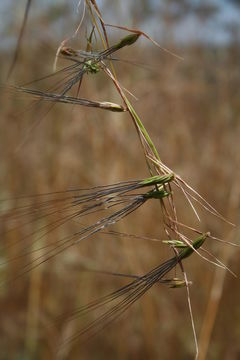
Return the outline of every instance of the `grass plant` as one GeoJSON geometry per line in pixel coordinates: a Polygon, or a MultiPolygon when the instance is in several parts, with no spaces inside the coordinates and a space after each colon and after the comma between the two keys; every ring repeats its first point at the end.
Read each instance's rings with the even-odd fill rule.
{"type": "MultiPolygon", "coordinates": [[[[178,174],[165,165],[147,128],[129,98],[129,93],[120,83],[117,74],[118,59],[114,54],[127,47],[131,50],[141,36],[171,55],[178,56],[163,48],[146,34],[137,29],[106,24],[96,1],[85,0],[82,4],[83,14],[80,22],[73,36],[62,41],[56,53],[55,67],[60,67],[62,62],[67,65],[46,76],[20,86],[7,84],[4,88],[8,94],[21,96],[34,100],[34,106],[50,102],[52,107],[58,103],[77,105],[107,110],[114,114],[118,112],[130,120],[133,125],[141,147],[148,173],[143,179],[121,181],[108,185],[101,185],[84,188],[81,183],[77,187],[43,193],[28,194],[4,199],[0,202],[1,210],[0,219],[3,226],[3,233],[7,239],[15,238],[16,233],[21,234],[13,241],[9,241],[1,246],[2,267],[14,264],[16,271],[3,278],[2,287],[15,284],[26,275],[32,274],[44,264],[73,247],[78,248],[83,240],[102,235],[115,237],[147,239],[147,237],[115,230],[116,225],[133,214],[145,204],[152,205],[157,199],[158,207],[156,214],[164,234],[159,243],[167,245],[174,256],[141,275],[134,273],[127,273],[104,269],[98,270],[87,265],[81,269],[94,274],[98,277],[102,274],[109,275],[113,278],[129,279],[129,283],[106,295],[79,307],[57,318],[63,327],[85,316],[91,315],[86,324],[65,337],[55,352],[61,353],[63,348],[70,348],[72,343],[78,343],[100,333],[108,325],[118,318],[156,284],[162,284],[177,289],[183,287],[187,288],[187,297],[195,345],[195,358],[198,358],[198,342],[192,312],[189,290],[190,283],[184,269],[185,259],[194,254],[209,263],[234,274],[230,268],[203,246],[206,239],[228,243],[212,234],[200,222],[201,217],[200,212],[204,211],[225,222],[226,226],[233,225],[178,174]],[[120,101],[96,101],[82,96],[83,80],[87,82],[90,77],[94,81],[100,74],[113,87],[120,101]],[[186,224],[181,221],[181,216],[176,199],[177,192],[184,195],[186,207],[190,207],[199,225],[186,224]],[[86,40],[85,50],[76,49],[68,43],[75,39],[83,25],[84,16],[89,23],[91,30],[86,40]],[[114,28],[128,32],[126,36],[122,37],[112,45],[108,34],[114,28]],[[182,270],[183,280],[176,277],[166,278],[172,270],[178,267],[182,270]],[[51,87],[44,88],[42,84],[46,81],[52,81],[51,87]],[[35,89],[29,85],[37,86],[41,85],[41,89],[35,89]],[[92,321],[92,312],[98,312],[92,321]],[[104,50],[94,50],[100,47],[104,50]]],[[[21,34],[8,79],[12,73],[20,46],[21,34]]],[[[31,1],[28,0],[22,30],[22,34],[26,23],[31,1]]],[[[27,344],[26,348],[30,351],[32,345],[27,344]]],[[[148,240],[156,241],[151,236],[148,240]]]]}

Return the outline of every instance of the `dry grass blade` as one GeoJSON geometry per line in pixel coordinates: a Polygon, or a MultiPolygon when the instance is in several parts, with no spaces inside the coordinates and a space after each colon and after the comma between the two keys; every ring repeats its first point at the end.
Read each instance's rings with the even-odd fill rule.
{"type": "Polygon", "coordinates": [[[136,29],[128,28],[129,27],[120,26],[116,25],[108,24],[105,23],[105,26],[116,28],[130,32],[137,34],[138,36],[142,36],[146,38],[152,42],[152,43],[158,47],[163,51],[179,59],[180,60],[184,60],[182,57],[161,46],[154,40],[148,35],[144,32],[140,30],[136,29]]]}
{"type": "Polygon", "coordinates": [[[8,86],[7,90],[13,90],[26,94],[31,95],[31,99],[32,98],[36,100],[41,100],[48,101],[56,103],[58,102],[61,103],[77,105],[97,108],[111,111],[116,112],[123,112],[127,110],[122,107],[123,106],[110,102],[106,102],[108,101],[103,102],[95,101],[82,98],[77,98],[69,96],[60,95],[58,94],[45,92],[38,90],[30,89],[22,87],[16,86],[8,86]]]}
{"type": "MultiPolygon", "coordinates": [[[[206,210],[213,215],[227,223],[232,226],[236,225],[232,223],[226,219],[205,199],[195,190],[188,184],[178,175],[175,174],[175,179],[174,184],[183,192],[191,206],[194,211],[194,212],[198,219],[199,219],[199,215],[198,215],[196,210],[190,199],[190,198],[200,205],[206,210]]],[[[158,168],[161,174],[168,174],[172,173],[172,170],[170,169],[164,164],[159,160],[153,157],[152,155],[148,155],[148,157],[158,168]]]]}
{"type": "Polygon", "coordinates": [[[15,50],[12,62],[9,69],[6,80],[8,81],[10,77],[11,76],[15,66],[18,59],[19,52],[20,50],[21,44],[26,26],[30,8],[32,1],[33,0],[27,0],[27,2],[25,8],[24,16],[19,34],[16,47],[15,50]]]}

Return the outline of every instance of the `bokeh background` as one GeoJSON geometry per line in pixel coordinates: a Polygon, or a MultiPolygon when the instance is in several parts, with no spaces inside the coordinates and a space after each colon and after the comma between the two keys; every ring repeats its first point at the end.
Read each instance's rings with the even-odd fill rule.
{"type": "MultiPolygon", "coordinates": [[[[119,82],[139,99],[132,102],[154,141],[164,162],[187,181],[229,220],[238,225],[234,228],[199,209],[202,221],[199,225],[187,201],[176,192],[175,197],[180,220],[223,239],[240,243],[239,228],[239,194],[240,172],[239,168],[240,110],[240,23],[240,1],[191,1],[187,0],[139,1],[98,1],[105,22],[143,29],[163,46],[185,58],[181,60],[162,51],[142,37],[137,43],[118,54],[120,59],[135,61],[135,66],[119,60],[115,66],[119,82]]],[[[3,284],[0,289],[0,359],[28,360],[37,359],[192,359],[195,351],[187,300],[186,289],[169,289],[161,285],[155,286],[120,319],[86,343],[70,343],[60,351],[60,344],[81,326],[82,318],[75,322],[55,321],[58,316],[113,290],[126,283],[123,279],[83,271],[82,267],[139,274],[143,274],[173,254],[163,244],[131,238],[99,235],[86,241],[49,261],[13,282],[4,281],[17,276],[23,267],[25,259],[7,263],[7,259],[18,256],[24,244],[7,247],[10,242],[14,244],[23,236],[21,226],[14,231],[7,231],[7,217],[1,218],[1,261],[0,274],[3,284]]],[[[20,195],[48,192],[69,188],[102,185],[124,180],[148,177],[146,165],[135,130],[127,114],[115,114],[96,109],[57,105],[49,111],[49,106],[41,103],[33,107],[28,99],[10,94],[1,89],[0,98],[0,195],[2,199],[20,195]]],[[[194,255],[186,261],[185,268],[193,284],[190,290],[201,359],[240,359],[240,301],[239,280],[194,255]]],[[[55,53],[61,41],[72,35],[82,15],[76,11],[77,1],[46,1],[32,1],[23,39],[15,68],[9,80],[12,84],[25,84],[52,72],[55,53]]],[[[0,67],[1,84],[5,82],[22,22],[26,1],[2,1],[0,5],[1,18],[0,67]]],[[[149,203],[116,226],[115,230],[159,239],[164,238],[159,204],[149,203]]],[[[120,101],[110,81],[101,74],[94,76],[90,74],[85,77],[80,95],[93,100],[120,101]]],[[[210,241],[207,247],[239,276],[240,272],[238,248],[210,241]]],[[[86,20],[78,36],[69,43],[76,48],[85,47],[87,31],[92,29],[86,20]]],[[[42,239],[44,244],[74,231],[78,225],[72,223],[42,239]]],[[[109,35],[113,42],[126,34],[118,30],[109,28],[109,35]]],[[[24,220],[32,227],[30,216],[24,220]]]]}

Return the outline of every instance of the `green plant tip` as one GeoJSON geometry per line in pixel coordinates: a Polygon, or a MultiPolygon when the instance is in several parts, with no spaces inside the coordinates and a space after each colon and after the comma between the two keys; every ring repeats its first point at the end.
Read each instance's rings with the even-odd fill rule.
{"type": "Polygon", "coordinates": [[[138,39],[140,35],[141,34],[132,34],[128,35],[122,39],[121,39],[119,43],[114,46],[114,48],[118,50],[126,46],[129,46],[135,43],[138,39]]]}
{"type": "Polygon", "coordinates": [[[99,102],[100,106],[98,107],[114,112],[124,112],[127,110],[125,109],[120,105],[114,103],[108,102],[99,102]]]}
{"type": "Polygon", "coordinates": [[[182,260],[190,256],[194,251],[194,249],[196,250],[201,247],[206,239],[209,235],[209,233],[206,233],[199,237],[192,243],[192,247],[189,246],[185,249],[180,252],[179,256],[180,260],[182,260]]]}

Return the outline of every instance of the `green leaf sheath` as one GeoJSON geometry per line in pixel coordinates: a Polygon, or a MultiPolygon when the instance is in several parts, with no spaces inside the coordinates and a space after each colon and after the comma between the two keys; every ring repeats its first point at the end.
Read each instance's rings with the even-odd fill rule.
{"type": "Polygon", "coordinates": [[[161,199],[169,195],[170,193],[166,191],[162,188],[158,190],[154,190],[150,191],[143,195],[144,199],[161,199]]]}
{"type": "Polygon", "coordinates": [[[158,176],[160,175],[155,176],[142,180],[139,184],[141,187],[155,185],[162,185],[170,182],[174,180],[174,174],[170,174],[168,175],[158,176]]]}

